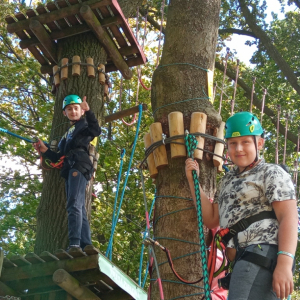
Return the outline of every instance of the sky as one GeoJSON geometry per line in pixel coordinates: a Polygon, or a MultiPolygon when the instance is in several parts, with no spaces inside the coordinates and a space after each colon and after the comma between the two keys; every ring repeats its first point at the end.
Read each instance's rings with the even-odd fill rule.
{"type": "MultiPolygon", "coordinates": [[[[244,44],[248,40],[252,40],[252,38],[250,37],[234,34],[232,37],[231,41],[226,41],[226,46],[230,48],[231,52],[232,51],[236,50],[237,54],[237,57],[247,65],[251,65],[250,60],[254,51],[256,50],[256,46],[248,46],[244,44]]],[[[272,19],[271,13],[274,12],[278,14],[278,18],[280,19],[284,18],[284,14],[280,13],[281,6],[278,0],[267,0],[268,9],[267,10],[267,16],[266,21],[271,23],[272,19]]],[[[294,10],[296,6],[288,6],[287,5],[286,10],[294,10]]]]}

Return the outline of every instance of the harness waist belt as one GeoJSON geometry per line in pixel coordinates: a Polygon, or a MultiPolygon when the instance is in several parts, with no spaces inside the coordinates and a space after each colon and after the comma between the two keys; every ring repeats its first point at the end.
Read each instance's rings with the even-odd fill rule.
{"type": "Polygon", "coordinates": [[[229,241],[229,240],[235,236],[240,232],[245,230],[246,229],[252,224],[258,221],[265,219],[276,219],[276,215],[274,211],[274,210],[270,211],[264,211],[249,217],[245,219],[242,219],[232,226],[228,228],[229,232],[222,237],[222,241],[226,246],[229,241]]]}

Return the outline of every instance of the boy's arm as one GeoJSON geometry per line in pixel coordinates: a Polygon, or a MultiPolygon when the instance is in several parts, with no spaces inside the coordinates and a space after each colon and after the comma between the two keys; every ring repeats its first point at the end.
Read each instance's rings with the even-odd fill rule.
{"type": "MultiPolygon", "coordinates": [[[[298,218],[297,205],[296,200],[287,200],[283,201],[276,201],[272,202],[272,205],[279,223],[278,240],[278,251],[282,251],[295,255],[297,245],[298,233],[298,218]]],[[[277,297],[281,299],[286,298],[292,293],[293,289],[293,276],[292,272],[293,258],[287,255],[283,254],[279,254],[277,258],[277,264],[273,274],[273,289],[276,293],[277,297]]]]}
{"type": "Polygon", "coordinates": [[[55,152],[51,150],[44,144],[42,140],[38,140],[40,141],[36,143],[33,143],[33,147],[40,153],[43,154],[53,162],[57,162],[60,158],[61,156],[60,154],[55,152]]]}
{"type": "MultiPolygon", "coordinates": [[[[204,224],[210,229],[216,228],[219,224],[219,219],[218,204],[212,204],[202,189],[200,185],[200,190],[201,201],[202,211],[202,215],[204,224]]],[[[185,161],[187,162],[186,163],[185,170],[191,193],[195,206],[196,208],[196,203],[195,192],[194,183],[192,175],[192,171],[194,170],[196,171],[198,176],[199,176],[199,167],[198,163],[190,158],[185,161]]]]}
{"type": "Polygon", "coordinates": [[[91,110],[89,110],[85,112],[86,120],[88,124],[88,129],[90,134],[95,137],[100,135],[101,133],[101,126],[100,128],[99,123],[94,114],[91,110]]]}
{"type": "Polygon", "coordinates": [[[99,123],[94,114],[90,109],[90,108],[87,102],[86,101],[86,95],[85,97],[84,95],[83,100],[81,104],[80,103],[81,109],[85,111],[86,120],[88,124],[88,128],[90,135],[94,136],[95,137],[100,135],[101,133],[101,128],[99,125],[99,123]]]}

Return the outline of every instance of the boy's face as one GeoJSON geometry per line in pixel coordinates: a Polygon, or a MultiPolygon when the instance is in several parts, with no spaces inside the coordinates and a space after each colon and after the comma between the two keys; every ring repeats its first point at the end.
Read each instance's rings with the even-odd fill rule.
{"type": "Polygon", "coordinates": [[[228,152],[229,155],[234,164],[238,166],[241,170],[248,166],[255,160],[256,156],[256,150],[254,141],[254,137],[256,139],[257,147],[258,151],[262,149],[264,143],[264,139],[260,137],[252,136],[243,136],[239,137],[229,138],[227,142],[228,152]]]}
{"type": "Polygon", "coordinates": [[[79,120],[84,113],[84,112],[81,108],[80,104],[70,104],[66,106],[63,112],[64,115],[71,121],[75,121],[79,120]]]}

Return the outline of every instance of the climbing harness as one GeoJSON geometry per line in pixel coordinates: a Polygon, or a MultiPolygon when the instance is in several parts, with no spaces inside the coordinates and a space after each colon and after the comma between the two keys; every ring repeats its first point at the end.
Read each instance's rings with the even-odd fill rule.
{"type": "MultiPolygon", "coordinates": [[[[229,240],[233,238],[235,243],[236,248],[238,248],[238,244],[237,237],[238,233],[243,231],[247,229],[250,225],[256,222],[266,219],[276,219],[275,211],[264,211],[244,219],[242,219],[235,224],[228,228],[221,229],[217,231],[214,238],[214,242],[211,250],[209,254],[208,262],[209,272],[209,279],[210,285],[213,278],[219,275],[223,271],[228,269],[228,265],[226,266],[225,250],[229,240]],[[217,248],[221,251],[223,255],[223,259],[221,267],[217,271],[213,270],[216,263],[217,252],[217,248]]],[[[243,259],[247,260],[264,267],[270,269],[274,267],[274,262],[267,258],[258,254],[252,253],[253,252],[244,251],[239,255],[239,259],[243,259]]]]}
{"type": "MultiPolygon", "coordinates": [[[[197,173],[194,169],[192,172],[194,184],[196,201],[199,236],[200,246],[201,259],[203,275],[204,291],[204,299],[211,299],[210,291],[209,276],[207,263],[206,250],[205,239],[203,227],[202,209],[201,204],[201,197],[199,185],[199,181],[197,173]]],[[[198,142],[195,136],[190,134],[189,135],[187,131],[185,137],[185,142],[187,150],[188,157],[193,158],[194,151],[197,147],[198,142]]]]}

